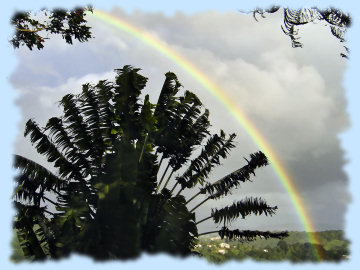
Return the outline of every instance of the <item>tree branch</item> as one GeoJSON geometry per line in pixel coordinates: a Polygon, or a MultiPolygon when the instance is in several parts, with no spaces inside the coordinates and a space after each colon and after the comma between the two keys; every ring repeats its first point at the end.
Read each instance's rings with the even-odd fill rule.
{"type": "Polygon", "coordinates": [[[144,152],[145,147],[147,142],[148,136],[148,135],[147,133],[142,147],[142,148],[138,163],[140,163],[144,152]]]}
{"type": "Polygon", "coordinates": [[[46,200],[56,206],[60,207],[62,206],[57,203],[51,200],[44,196],[41,197],[46,200]]]}
{"type": "Polygon", "coordinates": [[[174,172],[174,169],[173,169],[165,184],[163,188],[164,189],[165,189],[171,177],[174,172]]]}
{"type": "Polygon", "coordinates": [[[211,214],[210,216],[199,221],[194,224],[197,225],[213,217],[211,214]]]}
{"type": "Polygon", "coordinates": [[[166,168],[162,176],[158,185],[157,186],[155,193],[157,193],[164,178],[166,173],[167,173],[168,168],[170,167],[170,163],[169,163],[166,168]]]}
{"type": "Polygon", "coordinates": [[[207,201],[212,197],[209,197],[207,198],[197,205],[191,210],[189,211],[192,212],[195,210],[207,201]]]}
{"type": "Polygon", "coordinates": [[[41,27],[43,28],[37,28],[34,30],[27,29],[15,28],[17,30],[23,32],[27,32],[36,33],[40,31],[48,29],[45,27],[41,27]]]}

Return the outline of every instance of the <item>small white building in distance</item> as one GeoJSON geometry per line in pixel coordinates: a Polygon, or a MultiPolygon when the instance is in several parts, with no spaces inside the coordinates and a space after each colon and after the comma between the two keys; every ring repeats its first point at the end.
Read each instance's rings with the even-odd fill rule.
{"type": "Polygon", "coordinates": [[[229,249],[230,247],[230,245],[226,243],[220,243],[220,245],[218,245],[222,248],[226,248],[229,249]]]}
{"type": "Polygon", "coordinates": [[[225,249],[219,249],[218,252],[219,253],[224,255],[226,253],[225,249]]]}

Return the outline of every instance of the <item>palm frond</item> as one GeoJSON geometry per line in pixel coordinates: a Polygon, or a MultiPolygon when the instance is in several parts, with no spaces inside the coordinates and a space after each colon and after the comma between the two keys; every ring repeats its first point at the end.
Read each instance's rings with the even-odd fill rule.
{"type": "Polygon", "coordinates": [[[169,123],[168,128],[165,132],[175,134],[176,132],[176,136],[172,136],[167,146],[170,157],[169,163],[175,172],[186,163],[191,155],[195,147],[201,145],[202,140],[209,134],[207,130],[209,123],[204,118],[207,116],[203,114],[200,120],[201,107],[202,105],[197,96],[190,91],[186,91],[184,96],[179,98],[180,101],[176,107],[174,121],[169,123]],[[194,121],[202,121],[203,126],[195,125],[194,121]]]}
{"type": "Polygon", "coordinates": [[[189,167],[185,172],[182,177],[180,177],[176,180],[182,185],[182,189],[186,188],[190,188],[194,187],[198,183],[203,184],[205,179],[209,176],[209,174],[214,167],[220,164],[220,158],[226,158],[230,149],[234,147],[233,141],[237,135],[231,133],[227,139],[225,138],[225,134],[221,129],[220,135],[215,135],[208,140],[207,143],[199,156],[192,161],[189,167]]]}
{"type": "Polygon", "coordinates": [[[171,72],[167,72],[165,75],[165,80],[159,96],[158,100],[154,114],[157,118],[161,118],[164,113],[165,115],[165,112],[171,112],[172,110],[175,106],[175,97],[178,92],[180,87],[182,86],[178,80],[176,75],[175,74],[171,72]]]}
{"type": "Polygon", "coordinates": [[[103,139],[104,142],[108,148],[114,143],[117,136],[117,134],[111,131],[116,131],[116,126],[117,120],[115,116],[115,109],[112,101],[114,94],[114,84],[105,80],[102,80],[97,83],[95,87],[97,92],[97,96],[99,103],[99,114],[101,118],[100,127],[102,131],[103,139]]]}
{"type": "Polygon", "coordinates": [[[254,198],[250,197],[237,202],[235,202],[231,205],[220,209],[211,209],[211,216],[215,223],[230,222],[240,217],[244,219],[248,215],[252,214],[259,215],[263,214],[272,216],[276,212],[277,207],[271,207],[264,201],[260,198],[254,198]]]}
{"type": "Polygon", "coordinates": [[[41,208],[37,206],[31,206],[25,205],[19,202],[14,202],[14,205],[17,210],[17,215],[14,222],[14,227],[17,231],[17,235],[21,246],[23,250],[24,255],[29,258],[33,258],[33,260],[42,260],[46,259],[46,255],[44,250],[41,244],[41,240],[37,236],[35,231],[34,226],[37,222],[37,219],[45,219],[43,212],[44,208],[41,208]]]}
{"type": "Polygon", "coordinates": [[[40,201],[45,191],[58,193],[62,189],[67,182],[55,175],[45,168],[37,163],[18,155],[14,155],[14,162],[13,166],[18,169],[20,169],[20,174],[14,179],[18,182],[18,186],[14,193],[15,198],[20,200],[31,201],[36,205],[40,206],[40,201]]]}
{"type": "Polygon", "coordinates": [[[138,116],[139,116],[141,105],[139,102],[139,96],[142,90],[145,86],[148,79],[137,72],[141,69],[132,68],[131,66],[125,66],[121,69],[114,69],[117,73],[114,86],[114,93],[112,101],[114,102],[114,113],[117,120],[125,137],[130,140],[140,139],[138,135],[141,128],[139,124],[138,116]]]}
{"type": "Polygon", "coordinates": [[[84,121],[87,123],[88,131],[91,137],[94,151],[94,161],[99,167],[101,163],[101,159],[103,156],[107,147],[103,139],[103,130],[101,104],[101,102],[97,96],[97,91],[92,88],[89,84],[83,84],[82,92],[79,98],[80,103],[81,107],[81,112],[84,117],[84,121]]]}
{"type": "Polygon", "coordinates": [[[195,215],[189,212],[184,204],[185,198],[181,196],[172,197],[168,190],[164,189],[161,193],[157,194],[152,198],[147,217],[146,225],[144,228],[144,233],[142,245],[147,248],[145,250],[152,253],[155,252],[166,252],[172,254],[183,255],[187,255],[196,244],[196,239],[198,235],[195,223],[195,215]]]}
{"type": "Polygon", "coordinates": [[[78,103],[77,105],[78,98],[72,94],[66,94],[59,103],[63,106],[64,112],[63,122],[66,124],[66,128],[68,131],[69,135],[73,137],[74,143],[80,151],[84,153],[88,157],[95,157],[92,146],[92,138],[88,131],[88,127],[82,115],[78,103]]]}
{"type": "Polygon", "coordinates": [[[24,131],[24,136],[30,135],[30,139],[33,144],[36,144],[36,149],[38,153],[46,156],[48,162],[54,163],[54,167],[58,168],[59,172],[59,176],[63,178],[74,178],[79,180],[83,179],[83,174],[79,168],[67,160],[61,153],[57,146],[55,146],[53,142],[51,142],[47,135],[46,135],[41,131],[36,122],[30,119],[26,124],[25,133],[24,131]]]}
{"type": "Polygon", "coordinates": [[[152,139],[153,137],[154,143],[158,146],[157,151],[158,153],[162,153],[164,159],[168,158],[172,155],[174,143],[174,138],[169,136],[169,132],[175,131],[174,123],[179,119],[180,115],[178,115],[176,110],[180,109],[179,108],[179,104],[177,94],[181,85],[178,80],[175,74],[171,72],[167,72],[165,75],[165,80],[158,99],[154,112],[154,116],[157,120],[157,124],[156,128],[157,132],[149,134],[152,139]]]}
{"type": "Polygon", "coordinates": [[[49,119],[44,130],[49,132],[49,137],[69,161],[77,164],[77,167],[81,168],[85,177],[92,174],[91,165],[90,161],[87,159],[86,155],[81,152],[73,142],[73,137],[69,135],[65,127],[64,127],[62,119],[54,117],[49,119]]]}
{"type": "Polygon", "coordinates": [[[268,165],[268,160],[264,153],[260,151],[250,155],[250,161],[248,161],[248,164],[237,170],[227,175],[214,183],[210,184],[209,183],[203,188],[199,191],[203,194],[208,193],[211,199],[216,199],[222,196],[226,196],[231,189],[238,186],[241,182],[250,181],[250,176],[252,173],[255,177],[255,169],[268,165]]]}
{"type": "Polygon", "coordinates": [[[256,239],[258,237],[266,239],[273,238],[281,239],[286,237],[289,235],[288,232],[277,232],[263,231],[253,230],[255,231],[249,230],[240,230],[236,229],[234,230],[230,230],[226,227],[224,227],[219,231],[218,232],[222,240],[225,237],[229,239],[230,240],[235,239],[233,240],[248,241],[252,241],[256,239]]]}
{"type": "Polygon", "coordinates": [[[49,191],[54,190],[59,191],[65,182],[65,180],[59,177],[52,173],[47,169],[39,164],[22,156],[18,155],[14,155],[14,159],[13,168],[20,169],[20,173],[27,176],[32,179],[33,182],[38,186],[43,186],[44,190],[49,191]]]}

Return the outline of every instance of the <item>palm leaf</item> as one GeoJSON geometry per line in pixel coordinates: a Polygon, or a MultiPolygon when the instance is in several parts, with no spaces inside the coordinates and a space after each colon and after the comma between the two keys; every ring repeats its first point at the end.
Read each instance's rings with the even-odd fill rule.
{"type": "Polygon", "coordinates": [[[44,130],[49,132],[50,139],[52,140],[68,160],[73,163],[76,163],[78,168],[81,168],[82,174],[86,177],[93,173],[91,169],[91,164],[87,158],[85,154],[83,154],[73,142],[73,137],[69,135],[66,128],[64,127],[62,119],[55,117],[49,119],[44,130]]]}
{"type": "Polygon", "coordinates": [[[275,214],[277,207],[271,207],[264,201],[260,198],[246,198],[242,200],[237,202],[236,202],[229,206],[219,209],[211,209],[211,216],[215,223],[219,223],[224,222],[224,223],[233,221],[241,216],[242,219],[251,214],[260,215],[264,213],[266,216],[275,214]]]}
{"type": "Polygon", "coordinates": [[[45,191],[50,191],[55,190],[59,192],[66,180],[60,178],[52,173],[47,169],[39,164],[22,156],[18,155],[14,155],[14,162],[13,164],[14,168],[20,169],[20,173],[29,177],[36,185],[38,189],[41,185],[45,191]]]}
{"type": "Polygon", "coordinates": [[[17,235],[19,240],[20,246],[22,247],[24,255],[27,257],[33,257],[34,260],[43,260],[47,257],[42,247],[41,242],[38,238],[35,232],[34,227],[36,223],[36,219],[41,215],[44,219],[43,212],[43,208],[35,206],[29,206],[22,204],[16,201],[14,204],[17,210],[17,215],[14,222],[14,227],[17,231],[17,235]]]}
{"type": "Polygon", "coordinates": [[[92,143],[92,138],[89,132],[88,127],[85,121],[77,104],[77,97],[71,94],[66,94],[59,103],[63,106],[64,112],[64,123],[66,124],[66,128],[70,136],[73,136],[74,142],[79,150],[84,153],[88,157],[93,156],[91,157],[96,157],[96,153],[93,152],[92,143]]]}
{"type": "Polygon", "coordinates": [[[139,139],[138,135],[141,128],[138,120],[141,106],[139,102],[139,96],[143,88],[144,88],[148,79],[143,76],[137,73],[141,69],[135,69],[130,66],[125,66],[121,69],[115,69],[118,75],[115,80],[114,89],[114,95],[112,100],[114,103],[114,112],[120,126],[123,132],[126,139],[131,140],[139,139]]]}
{"type": "Polygon", "coordinates": [[[211,194],[209,198],[214,199],[218,198],[222,196],[226,196],[231,189],[238,186],[242,182],[249,181],[251,174],[255,175],[255,169],[268,165],[268,161],[266,156],[260,151],[250,155],[250,160],[247,165],[229,174],[212,184],[208,184],[203,188],[201,189],[200,193],[204,194],[206,193],[211,194]]]}
{"type": "Polygon", "coordinates": [[[272,238],[282,239],[283,238],[288,236],[288,232],[277,232],[263,231],[253,230],[255,231],[249,230],[240,230],[236,229],[234,230],[230,230],[226,227],[223,227],[222,229],[218,231],[219,235],[222,240],[225,236],[226,237],[230,240],[235,239],[235,240],[246,241],[252,241],[256,239],[258,237],[267,239],[272,238]]]}
{"type": "Polygon", "coordinates": [[[192,161],[189,167],[183,175],[183,176],[176,180],[182,185],[182,189],[194,187],[197,183],[203,184],[205,179],[209,176],[209,174],[214,167],[220,164],[220,158],[226,158],[229,150],[234,147],[233,141],[236,135],[234,134],[229,135],[229,139],[225,139],[225,134],[221,129],[220,135],[216,135],[210,138],[204,148],[200,155],[192,161]]]}
{"type": "Polygon", "coordinates": [[[103,139],[102,114],[100,102],[101,102],[97,96],[97,91],[93,89],[89,84],[84,84],[83,87],[82,92],[79,98],[79,101],[81,105],[81,112],[84,117],[84,121],[87,123],[88,131],[91,137],[94,151],[94,162],[99,166],[101,163],[101,159],[103,156],[107,147],[103,139]]]}
{"type": "Polygon", "coordinates": [[[33,144],[36,144],[36,149],[38,153],[46,156],[48,162],[53,162],[55,167],[59,169],[59,176],[63,178],[74,178],[79,180],[83,180],[83,175],[80,169],[76,166],[75,166],[64,157],[61,153],[57,146],[55,146],[53,142],[51,142],[47,135],[46,135],[41,131],[36,122],[35,122],[30,119],[26,124],[24,135],[26,136],[30,133],[30,139],[33,144]]]}

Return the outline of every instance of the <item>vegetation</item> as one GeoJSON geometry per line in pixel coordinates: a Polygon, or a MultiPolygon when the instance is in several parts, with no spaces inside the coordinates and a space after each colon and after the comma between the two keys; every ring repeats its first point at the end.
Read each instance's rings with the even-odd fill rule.
{"type": "Polygon", "coordinates": [[[87,11],[93,12],[92,6],[85,8],[78,7],[72,10],[56,9],[50,11],[43,9],[41,13],[36,16],[30,12],[17,12],[11,19],[11,24],[15,26],[15,33],[13,37],[10,41],[14,48],[18,48],[21,46],[26,45],[31,50],[35,45],[39,50],[44,47],[43,43],[50,38],[44,34],[61,34],[67,43],[72,44],[74,38],[81,42],[89,41],[87,40],[92,37],[90,29],[86,24],[88,22],[84,19],[87,11]]]}
{"type": "MultiPolygon", "coordinates": [[[[250,180],[250,174],[255,175],[255,170],[268,164],[266,156],[261,152],[252,153],[246,165],[212,183],[206,181],[212,169],[220,164],[234,146],[235,133],[228,136],[221,130],[218,134],[209,134],[209,111],[203,108],[201,102],[194,93],[187,91],[181,95],[179,91],[181,86],[175,74],[168,72],[157,103],[152,105],[147,94],[142,101],[139,97],[148,80],[138,73],[139,69],[126,66],[116,71],[115,83],[104,80],[95,85],[84,84],[80,95],[69,94],[63,97],[60,103],[64,110],[64,116],[50,118],[43,129],[32,119],[27,122],[24,135],[29,136],[38,153],[44,156],[54,167],[52,171],[25,157],[16,155],[14,165],[19,171],[14,197],[17,210],[14,225],[19,242],[25,256],[34,260],[43,260],[47,258],[61,258],[73,252],[89,255],[98,260],[137,257],[141,251],[154,252],[165,252],[184,256],[191,254],[199,236],[210,232],[198,233],[197,225],[205,220],[197,222],[194,210],[208,201],[222,198],[241,183],[250,180]],[[186,205],[201,193],[206,199],[190,210],[186,205]],[[189,199],[180,194],[186,189],[191,189],[199,187],[199,192],[189,199]],[[171,178],[175,185],[169,190],[168,185],[171,178]],[[165,170],[159,174],[161,164],[165,170]],[[194,149],[200,150],[196,156],[194,149]]],[[[213,219],[214,223],[223,225],[218,234],[229,239],[251,240],[257,237],[280,238],[287,236],[287,232],[272,232],[229,230],[228,223],[240,217],[244,218],[251,214],[273,215],[277,208],[268,205],[260,198],[246,198],[223,209],[213,209],[207,219],[213,219]]]]}
{"type": "MultiPolygon", "coordinates": [[[[345,42],[345,35],[347,30],[351,25],[351,18],[349,14],[345,13],[338,9],[332,7],[322,10],[315,7],[311,8],[305,8],[297,9],[283,8],[284,18],[284,23],[281,27],[284,33],[290,37],[292,43],[292,47],[303,47],[303,44],[299,40],[298,34],[299,32],[299,27],[306,24],[311,22],[314,23],[321,21],[324,21],[330,28],[331,34],[341,41],[339,42],[345,42]]],[[[255,19],[257,20],[256,15],[260,15],[264,18],[266,13],[272,13],[276,12],[281,8],[278,6],[274,6],[268,9],[255,9],[253,13],[255,19]]],[[[347,46],[343,46],[346,52],[339,54],[343,57],[348,58],[349,49],[347,46]]]]}
{"type": "MultiPolygon", "coordinates": [[[[257,239],[251,242],[246,242],[239,244],[239,242],[231,241],[225,242],[217,237],[213,236],[204,237],[200,237],[199,242],[195,249],[197,251],[210,262],[219,263],[223,263],[232,260],[242,260],[250,258],[259,261],[281,261],[302,262],[315,261],[318,259],[314,256],[313,245],[308,242],[307,232],[289,232],[289,236],[283,240],[275,239],[257,239]],[[223,245],[228,244],[228,248],[223,245]]],[[[343,235],[343,231],[325,231],[316,233],[319,238],[320,249],[323,250],[324,261],[330,261],[337,262],[349,259],[349,241],[345,240],[343,235]]]]}

